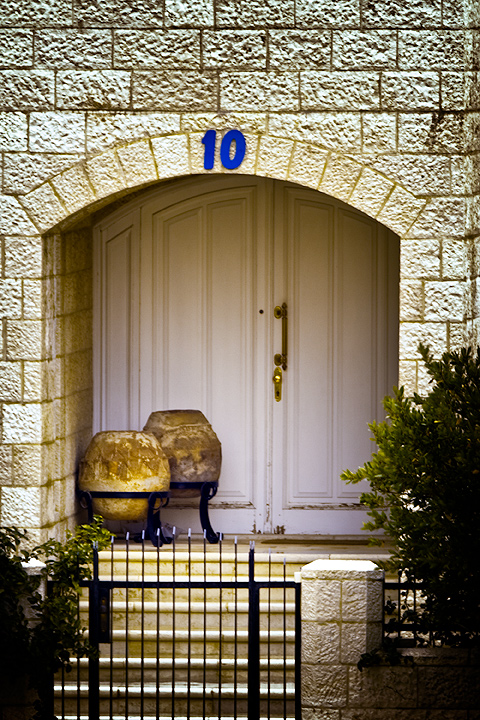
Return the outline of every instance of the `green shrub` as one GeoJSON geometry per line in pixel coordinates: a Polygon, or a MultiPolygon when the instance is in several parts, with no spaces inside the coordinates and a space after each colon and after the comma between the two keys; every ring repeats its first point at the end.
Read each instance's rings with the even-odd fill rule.
{"type": "Polygon", "coordinates": [[[75,533],[68,533],[65,544],[51,539],[30,551],[21,550],[21,545],[29,539],[24,531],[13,528],[0,528],[0,648],[0,677],[3,684],[13,683],[21,674],[28,676],[31,686],[39,693],[36,720],[51,720],[52,715],[48,713],[48,702],[54,673],[63,668],[68,673],[71,668],[70,657],[90,656],[94,651],[84,636],[84,628],[78,616],[78,593],[81,580],[90,579],[93,556],[93,543],[97,542],[100,550],[110,544],[111,534],[101,527],[102,518],[96,515],[93,524],[76,527],[75,533]],[[32,559],[44,561],[45,567],[40,576],[30,577],[22,564],[32,559]],[[38,589],[42,579],[53,581],[46,596],[42,597],[38,589]]]}
{"type": "MultiPolygon", "coordinates": [[[[369,508],[368,514],[372,519],[363,527],[370,531],[383,531],[395,544],[387,568],[403,571],[407,578],[423,583],[425,600],[421,611],[422,619],[436,630],[436,637],[450,644],[462,644],[479,640],[480,620],[480,348],[474,353],[471,348],[444,354],[441,360],[435,362],[428,348],[420,345],[419,349],[429,375],[432,388],[427,397],[405,397],[403,388],[394,389],[394,396],[384,398],[387,421],[370,425],[378,449],[369,462],[355,472],[345,471],[341,476],[346,482],[355,483],[365,478],[370,482],[370,490],[361,495],[361,502],[369,508]]],[[[380,540],[374,537],[372,541],[378,544],[380,540]]]]}

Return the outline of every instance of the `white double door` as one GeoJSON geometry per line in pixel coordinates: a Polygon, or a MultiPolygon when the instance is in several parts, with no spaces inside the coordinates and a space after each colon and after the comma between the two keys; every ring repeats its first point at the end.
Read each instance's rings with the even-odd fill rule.
{"type": "MultiPolygon", "coordinates": [[[[260,532],[342,534],[358,533],[365,515],[358,505],[359,488],[345,485],[339,478],[342,469],[354,469],[367,460],[373,449],[366,423],[382,415],[381,400],[396,382],[398,359],[398,238],[374,221],[336,201],[311,190],[273,180],[235,176],[194,177],[166,185],[127,204],[95,226],[94,429],[141,429],[153,410],[189,408],[202,410],[222,442],[223,461],[218,494],[210,506],[213,528],[230,533],[260,532]],[[288,305],[288,354],[279,403],[274,396],[274,354],[282,352],[282,320],[274,317],[274,307],[288,305]]],[[[165,513],[166,520],[199,531],[197,510],[171,507],[165,513]]]]}

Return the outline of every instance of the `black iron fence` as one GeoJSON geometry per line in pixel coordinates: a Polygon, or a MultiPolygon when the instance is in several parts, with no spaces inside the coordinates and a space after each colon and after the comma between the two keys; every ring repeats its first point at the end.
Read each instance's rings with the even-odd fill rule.
{"type": "Polygon", "coordinates": [[[253,542],[247,552],[241,552],[235,539],[231,546],[223,540],[207,549],[206,539],[194,548],[190,534],[183,543],[174,534],[172,545],[162,547],[131,543],[128,535],[124,544],[112,543],[110,551],[94,552],[93,579],[86,584],[79,600],[79,613],[88,619],[89,641],[99,651],[95,657],[74,662],[74,672],[55,679],[56,715],[62,719],[173,718],[296,718],[301,718],[300,687],[300,583],[287,576],[286,558],[280,561],[271,554],[256,556],[253,542]]]}

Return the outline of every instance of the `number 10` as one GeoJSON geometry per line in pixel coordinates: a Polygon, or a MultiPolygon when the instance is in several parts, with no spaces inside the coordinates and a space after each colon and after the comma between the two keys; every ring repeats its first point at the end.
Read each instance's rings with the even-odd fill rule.
{"type": "MultiPolygon", "coordinates": [[[[220,159],[223,166],[227,169],[235,169],[240,166],[244,159],[246,151],[246,141],[242,132],[236,129],[232,129],[226,133],[222,139],[220,149],[220,159]],[[233,142],[235,145],[235,151],[233,157],[231,157],[231,150],[233,142]]],[[[215,158],[216,130],[208,130],[202,139],[202,143],[205,147],[204,154],[204,169],[209,170],[214,167],[215,158]]]]}

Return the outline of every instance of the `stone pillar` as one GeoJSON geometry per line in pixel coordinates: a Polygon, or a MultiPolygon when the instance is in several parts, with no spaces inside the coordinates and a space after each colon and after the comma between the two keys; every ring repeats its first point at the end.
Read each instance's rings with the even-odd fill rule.
{"type": "Polygon", "coordinates": [[[317,560],[303,567],[301,572],[302,592],[301,616],[302,620],[302,720],[339,720],[340,710],[348,705],[348,678],[350,668],[355,667],[362,654],[380,646],[382,638],[383,572],[370,561],[336,560],[317,560]]]}

